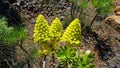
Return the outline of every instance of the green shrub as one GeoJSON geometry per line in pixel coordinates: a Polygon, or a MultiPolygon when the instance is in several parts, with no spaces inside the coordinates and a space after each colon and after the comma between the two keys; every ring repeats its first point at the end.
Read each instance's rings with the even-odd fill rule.
{"type": "Polygon", "coordinates": [[[1,18],[0,21],[0,40],[2,41],[5,36],[10,33],[13,29],[12,27],[8,27],[7,24],[7,19],[5,18],[1,18]]]}
{"type": "Polygon", "coordinates": [[[76,7],[81,10],[82,10],[88,7],[89,5],[89,4],[88,0],[79,0],[75,3],[77,3],[77,6],[76,7]]]}
{"type": "Polygon", "coordinates": [[[7,25],[7,19],[3,18],[1,18],[0,21],[0,39],[2,42],[3,43],[8,45],[17,43],[18,42],[21,40],[26,38],[27,34],[27,29],[26,31],[25,27],[21,26],[17,26],[9,27],[7,25]]]}
{"type": "Polygon", "coordinates": [[[112,8],[113,7],[112,2],[113,4],[113,0],[92,0],[92,3],[93,5],[96,9],[97,14],[108,14],[112,8]]]}
{"type": "Polygon", "coordinates": [[[8,44],[12,44],[17,43],[22,40],[26,38],[27,36],[27,29],[26,31],[25,27],[21,26],[17,26],[13,27],[13,30],[2,39],[8,44]]]}
{"type": "Polygon", "coordinates": [[[95,13],[96,13],[91,22],[89,27],[93,27],[92,26],[94,22],[98,16],[99,15],[108,15],[108,14],[111,10],[113,6],[113,1],[111,0],[92,0],[92,4],[95,8],[95,13]]]}

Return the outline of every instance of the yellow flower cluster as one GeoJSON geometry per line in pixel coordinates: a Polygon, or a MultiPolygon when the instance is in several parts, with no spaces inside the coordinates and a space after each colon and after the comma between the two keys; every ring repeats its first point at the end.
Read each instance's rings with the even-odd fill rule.
{"type": "Polygon", "coordinates": [[[61,41],[68,42],[68,43],[77,45],[81,43],[81,26],[78,18],[74,19],[76,20],[73,20],[67,28],[63,35],[61,39],[61,41]]]}
{"type": "Polygon", "coordinates": [[[40,14],[40,16],[39,14],[36,20],[36,23],[34,27],[34,37],[33,35],[34,39],[34,43],[35,41],[36,43],[40,41],[42,42],[46,41],[50,39],[49,36],[49,27],[48,23],[45,19],[43,15],[40,14]]]}
{"type": "Polygon", "coordinates": [[[50,27],[50,32],[51,40],[59,41],[61,36],[62,36],[62,26],[61,22],[57,16],[53,21],[50,27]]]}

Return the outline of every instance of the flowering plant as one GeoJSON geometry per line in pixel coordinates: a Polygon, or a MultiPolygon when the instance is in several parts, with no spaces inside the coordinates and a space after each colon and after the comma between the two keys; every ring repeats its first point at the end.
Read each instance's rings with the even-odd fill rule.
{"type": "Polygon", "coordinates": [[[50,27],[50,32],[51,40],[59,41],[61,36],[62,36],[62,26],[61,22],[57,16],[53,21],[50,27]]]}
{"type": "Polygon", "coordinates": [[[61,39],[61,41],[68,42],[68,43],[77,45],[81,43],[81,26],[79,21],[80,20],[76,18],[76,19],[72,21],[70,25],[68,26],[61,39]]]}
{"type": "Polygon", "coordinates": [[[40,41],[42,42],[50,40],[49,35],[49,27],[48,23],[45,19],[43,15],[40,14],[40,16],[39,14],[36,20],[36,23],[34,27],[34,37],[33,35],[34,39],[34,43],[35,41],[36,43],[40,41]]]}

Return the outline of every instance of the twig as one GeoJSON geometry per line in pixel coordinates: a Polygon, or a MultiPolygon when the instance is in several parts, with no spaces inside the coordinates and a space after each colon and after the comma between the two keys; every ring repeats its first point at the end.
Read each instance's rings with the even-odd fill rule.
{"type": "Polygon", "coordinates": [[[52,53],[52,58],[53,64],[53,68],[56,68],[55,59],[55,55],[56,54],[52,53]]]}
{"type": "Polygon", "coordinates": [[[91,28],[95,20],[98,15],[97,13],[92,20],[90,24],[90,26],[91,28]]]}
{"type": "Polygon", "coordinates": [[[44,57],[43,64],[42,68],[45,68],[46,66],[46,54],[44,57]]]}
{"type": "Polygon", "coordinates": [[[18,45],[22,50],[24,52],[29,55],[29,53],[27,51],[27,49],[26,51],[22,45],[23,44],[23,40],[21,40],[18,45]]]}
{"type": "MultiPolygon", "coordinates": [[[[12,68],[12,67],[6,58],[5,59],[5,60],[9,67],[12,68]]],[[[0,53],[6,57],[8,57],[2,52],[0,52],[0,53]]]]}

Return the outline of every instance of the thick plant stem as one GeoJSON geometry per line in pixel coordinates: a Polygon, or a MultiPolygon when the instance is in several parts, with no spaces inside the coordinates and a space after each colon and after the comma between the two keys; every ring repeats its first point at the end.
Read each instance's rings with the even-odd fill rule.
{"type": "Polygon", "coordinates": [[[55,59],[55,54],[53,52],[52,56],[53,66],[53,68],[56,68],[55,59]]]}
{"type": "Polygon", "coordinates": [[[92,20],[90,24],[90,28],[91,28],[95,20],[98,15],[97,13],[92,20]]]}
{"type": "Polygon", "coordinates": [[[68,62],[68,68],[71,68],[71,66],[68,62]]]}
{"type": "Polygon", "coordinates": [[[46,54],[44,57],[43,64],[42,68],[45,68],[46,64],[46,54]]]}

